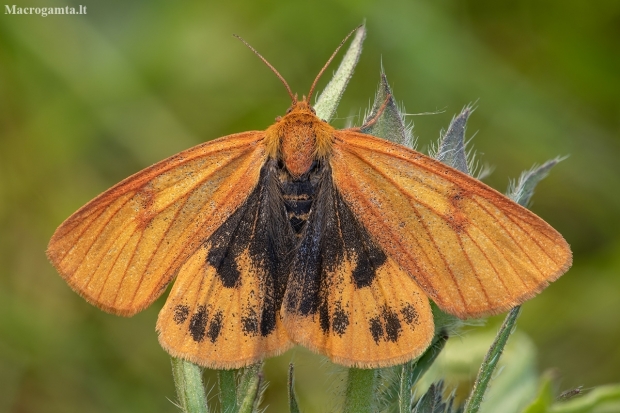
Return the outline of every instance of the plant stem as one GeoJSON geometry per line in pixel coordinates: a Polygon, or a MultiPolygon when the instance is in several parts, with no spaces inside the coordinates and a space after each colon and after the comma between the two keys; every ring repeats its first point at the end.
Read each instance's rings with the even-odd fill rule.
{"type": "Polygon", "coordinates": [[[345,406],[345,413],[369,413],[373,411],[374,385],[376,374],[376,370],[372,369],[364,369],[350,368],[348,372],[345,406]]]}
{"type": "Polygon", "coordinates": [[[237,411],[237,389],[236,378],[237,370],[219,370],[218,373],[219,397],[221,406],[221,411],[224,413],[233,413],[237,411]]]}
{"type": "Polygon", "coordinates": [[[403,364],[401,368],[400,377],[399,400],[399,413],[407,413],[411,412],[413,405],[412,388],[420,378],[430,367],[444,347],[448,339],[448,335],[440,333],[434,337],[434,340],[426,351],[419,359],[403,364]]]}
{"type": "Polygon", "coordinates": [[[519,314],[521,307],[517,306],[512,309],[506,317],[501,327],[482,364],[471,393],[465,405],[464,413],[477,413],[483,400],[485,394],[494,371],[508,339],[514,327],[519,314]]]}
{"type": "Polygon", "coordinates": [[[180,406],[184,413],[209,413],[206,397],[202,380],[202,369],[197,365],[181,359],[171,357],[173,375],[180,406]]]}

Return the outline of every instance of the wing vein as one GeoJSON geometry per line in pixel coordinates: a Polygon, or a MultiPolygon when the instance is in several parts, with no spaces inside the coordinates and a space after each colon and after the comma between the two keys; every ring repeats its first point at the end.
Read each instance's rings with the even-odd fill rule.
{"type": "MultiPolygon", "coordinates": [[[[97,296],[97,301],[99,301],[100,296],[104,289],[110,275],[118,259],[122,254],[123,250],[127,244],[131,239],[136,232],[136,227],[119,250],[119,252],[114,259],[114,261],[110,267],[106,274],[100,290],[97,296]]],[[[133,249],[133,251],[129,258],[130,259],[132,258],[136,250],[143,235],[143,232],[141,232],[138,241],[133,249]]],[[[97,272],[103,261],[104,255],[102,255],[102,259],[99,262],[93,274],[97,272]]],[[[94,277],[91,277],[88,281],[86,285],[84,286],[84,290],[86,290],[90,284],[94,277]]]]}
{"type": "MultiPolygon", "coordinates": [[[[98,218],[104,214],[105,212],[109,210],[110,204],[107,207],[101,210],[99,214],[89,222],[81,232],[71,248],[67,251],[63,257],[59,262],[60,264],[66,258],[69,253],[75,249],[78,245],[83,236],[98,218]]],[[[110,221],[134,196],[131,196],[117,208],[117,209],[106,221],[101,230],[97,233],[97,237],[93,237],[93,242],[89,246],[87,251],[83,256],[84,259],[89,254],[93,246],[96,242],[99,236],[107,226],[110,221]]],[[[82,259],[79,264],[74,271],[74,273],[77,272],[85,260],[82,259]]]]}
{"type": "MultiPolygon", "coordinates": [[[[111,214],[105,222],[100,231],[96,232],[97,236],[93,237],[93,242],[89,246],[87,250],[79,264],[74,271],[72,275],[79,271],[83,264],[85,264],[86,260],[85,258],[89,255],[93,247],[99,239],[99,237],[108,226],[110,222],[123,208],[134,197],[132,196],[120,205],[118,209],[111,214]]],[[[104,214],[110,208],[108,206],[93,220],[88,224],[87,229],[95,222],[97,218],[104,214]]],[[[85,231],[83,231],[75,243],[71,250],[77,246],[85,231]]],[[[100,258],[103,259],[103,256],[100,258]]]]}
{"type": "Polygon", "coordinates": [[[457,237],[459,244],[460,248],[467,261],[469,265],[472,270],[474,277],[481,288],[483,294],[487,303],[491,306],[492,304],[490,301],[488,293],[485,287],[482,283],[479,277],[476,267],[473,263],[463,244],[461,237],[457,233],[457,237]]]}
{"type": "MultiPolygon", "coordinates": [[[[150,254],[138,281],[137,285],[132,295],[130,302],[133,302],[141,286],[145,276],[154,257],[158,255],[158,251],[163,242],[167,235],[173,223],[182,209],[186,204],[189,198],[187,195],[182,198],[183,202],[175,212],[173,216],[170,220],[170,223],[162,235],[157,241],[156,245],[151,254],[150,254]]],[[[161,273],[166,274],[170,268],[171,264],[161,273]]],[[[119,290],[123,288],[121,287],[119,290]]]]}
{"type": "MultiPolygon", "coordinates": [[[[544,272],[536,265],[535,261],[530,256],[523,248],[520,244],[507,229],[504,224],[487,209],[487,208],[474,198],[471,198],[474,202],[480,206],[480,208],[484,209],[487,213],[505,232],[524,255],[537,271],[544,277],[544,272]]],[[[494,242],[493,242],[492,238],[488,238],[491,243],[495,245],[495,247],[499,249],[499,246],[494,242]]],[[[514,223],[512,219],[510,220],[514,223]]]]}
{"type": "MultiPolygon", "coordinates": [[[[488,256],[483,248],[479,244],[475,237],[474,238],[468,230],[467,232],[469,236],[472,241],[483,255],[487,261],[491,266],[497,275],[504,288],[509,292],[509,290],[500,274],[493,262],[488,256]]],[[[514,273],[525,288],[526,286],[525,282],[518,276],[518,273],[504,252],[501,248],[496,248],[500,255],[505,259],[506,263],[510,266],[514,273]]],[[[473,222],[471,222],[468,224],[476,228],[485,236],[487,240],[492,243],[491,239],[485,231],[480,227],[473,222]]]]}

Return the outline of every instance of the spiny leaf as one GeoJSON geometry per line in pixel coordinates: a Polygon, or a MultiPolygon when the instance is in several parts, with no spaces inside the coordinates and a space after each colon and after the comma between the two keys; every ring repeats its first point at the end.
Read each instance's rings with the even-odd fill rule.
{"type": "Polygon", "coordinates": [[[382,69],[380,82],[373,105],[362,126],[359,131],[391,141],[400,144],[405,145],[411,148],[413,144],[411,136],[411,127],[407,126],[403,115],[397,105],[385,74],[382,69]]]}
{"type": "Polygon", "coordinates": [[[413,387],[433,363],[444,347],[449,336],[444,331],[440,331],[435,336],[430,346],[420,357],[404,364],[380,370],[380,378],[383,382],[382,389],[379,390],[379,403],[382,412],[386,413],[393,412],[411,412],[414,402],[413,387]]]}
{"type": "Polygon", "coordinates": [[[508,196],[516,202],[523,206],[528,206],[529,203],[535,188],[538,183],[547,176],[552,167],[566,158],[558,157],[544,163],[543,165],[533,167],[529,170],[522,173],[517,183],[515,184],[511,184],[508,190],[508,196]]]}
{"type": "Polygon", "coordinates": [[[406,363],[403,367],[401,375],[400,399],[401,401],[401,412],[410,411],[413,404],[413,399],[412,388],[433,363],[444,347],[448,337],[445,333],[440,332],[439,334],[435,336],[434,341],[424,354],[414,363],[406,363]]]}
{"type": "Polygon", "coordinates": [[[469,105],[462,110],[460,114],[453,118],[446,132],[441,136],[436,153],[434,157],[438,160],[462,172],[469,174],[471,173],[468,163],[466,151],[465,138],[466,123],[472,111],[472,107],[469,105]]]}
{"type": "Polygon", "coordinates": [[[453,411],[454,395],[449,396],[449,398],[445,401],[443,397],[444,387],[443,379],[438,382],[432,384],[427,391],[419,400],[412,412],[413,413],[457,413],[453,411]]]}
{"type": "Polygon", "coordinates": [[[328,122],[332,120],[342,96],[358,62],[362,51],[362,45],[366,35],[366,30],[363,24],[357,31],[338,69],[330,81],[317,100],[314,108],[318,117],[328,122]]]}

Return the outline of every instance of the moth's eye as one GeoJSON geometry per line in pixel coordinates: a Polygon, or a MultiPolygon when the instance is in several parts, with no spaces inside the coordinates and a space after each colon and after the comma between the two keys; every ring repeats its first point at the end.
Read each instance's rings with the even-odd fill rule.
{"type": "Polygon", "coordinates": [[[292,107],[289,107],[286,112],[286,114],[288,114],[292,111],[292,107]]]}
{"type": "Polygon", "coordinates": [[[312,107],[310,107],[311,112],[316,115],[316,112],[314,108],[312,107]]]}

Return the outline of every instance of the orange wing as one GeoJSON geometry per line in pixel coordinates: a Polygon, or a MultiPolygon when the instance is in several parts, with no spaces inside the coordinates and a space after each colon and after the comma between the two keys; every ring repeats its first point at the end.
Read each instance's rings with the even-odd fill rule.
{"type": "Polygon", "coordinates": [[[537,216],[481,182],[424,155],[404,147],[372,136],[345,130],[336,132],[333,155],[331,159],[334,183],[346,202],[389,257],[393,258],[443,310],[463,318],[484,316],[504,311],[527,300],[568,270],[573,260],[569,246],[559,233],[537,216]]]}
{"type": "Polygon", "coordinates": [[[129,317],[147,307],[161,294],[183,264],[198,248],[245,200],[257,184],[261,167],[267,159],[263,142],[264,132],[245,132],[201,144],[158,163],[126,179],[91,201],[66,220],[55,232],[49,244],[47,252],[49,258],[69,285],[89,302],[106,311],[129,317]]]}

